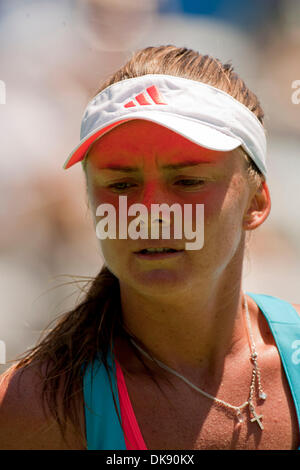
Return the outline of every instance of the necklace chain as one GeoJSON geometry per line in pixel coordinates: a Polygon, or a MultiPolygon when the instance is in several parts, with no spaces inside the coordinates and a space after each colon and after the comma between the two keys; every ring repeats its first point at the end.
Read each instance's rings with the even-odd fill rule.
{"type": "Polygon", "coordinates": [[[247,327],[247,331],[249,335],[250,343],[250,350],[251,352],[250,359],[253,365],[252,376],[248,400],[239,406],[235,406],[216,397],[204,391],[191,382],[185,377],[176,371],[157,359],[152,357],[138,345],[135,342],[131,337],[130,339],[133,344],[145,357],[154,362],[162,368],[168,371],[182,380],[192,388],[207,398],[211,399],[217,404],[235,412],[238,423],[242,423],[244,419],[242,412],[248,405],[250,413],[250,421],[255,423],[255,420],[262,431],[264,428],[261,420],[263,416],[256,413],[253,401],[255,393],[256,385],[257,384],[259,395],[258,395],[261,400],[266,400],[267,396],[262,388],[260,370],[257,361],[258,356],[251,325],[246,295],[244,293],[244,305],[247,327]]]}

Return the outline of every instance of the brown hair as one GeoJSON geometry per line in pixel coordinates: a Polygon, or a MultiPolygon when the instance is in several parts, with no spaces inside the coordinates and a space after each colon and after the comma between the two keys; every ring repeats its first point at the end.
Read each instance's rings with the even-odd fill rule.
{"type": "MultiPolygon", "coordinates": [[[[107,354],[112,348],[112,342],[114,337],[119,334],[128,334],[123,330],[120,302],[119,280],[104,266],[96,277],[87,284],[88,288],[83,300],[71,311],[64,314],[59,320],[54,328],[33,348],[22,357],[15,367],[24,369],[33,364],[46,365],[43,381],[43,389],[42,394],[47,403],[52,414],[59,424],[63,436],[66,421],[69,420],[80,430],[78,409],[74,406],[75,398],[79,396],[83,404],[83,375],[88,364],[95,360],[98,355],[108,371],[107,354]],[[63,393],[62,414],[59,410],[56,390],[60,387],[61,381],[64,382],[63,393]]],[[[190,49],[169,45],[158,47],[148,47],[136,52],[127,63],[102,84],[97,93],[113,83],[126,79],[148,74],[165,74],[178,76],[207,83],[228,93],[249,108],[263,125],[264,114],[256,95],[249,90],[242,79],[234,72],[233,67],[230,63],[222,64],[219,60],[207,55],[203,55],[190,49]]],[[[249,175],[259,183],[263,180],[263,176],[249,157],[245,154],[249,170],[249,175]]],[[[83,442],[86,436],[82,436],[83,442]]]]}

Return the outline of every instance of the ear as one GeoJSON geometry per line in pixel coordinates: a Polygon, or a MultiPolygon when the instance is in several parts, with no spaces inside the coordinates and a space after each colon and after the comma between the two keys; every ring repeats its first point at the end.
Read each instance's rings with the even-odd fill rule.
{"type": "Polygon", "coordinates": [[[269,190],[266,182],[264,181],[252,196],[244,215],[243,220],[243,226],[244,230],[253,230],[260,226],[268,216],[270,212],[271,208],[271,202],[269,190]]]}

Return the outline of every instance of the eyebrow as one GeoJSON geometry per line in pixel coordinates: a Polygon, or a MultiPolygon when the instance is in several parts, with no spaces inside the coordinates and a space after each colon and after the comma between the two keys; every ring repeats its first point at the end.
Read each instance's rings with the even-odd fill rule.
{"type": "Polygon", "coordinates": [[[206,160],[196,161],[192,160],[194,161],[186,161],[181,163],[169,164],[163,166],[163,169],[168,169],[175,170],[188,167],[192,167],[199,166],[203,164],[215,164],[216,162],[212,160],[206,160]]]}
{"type": "MultiPolygon", "coordinates": [[[[199,166],[203,164],[216,164],[216,162],[212,160],[202,160],[200,161],[186,161],[181,163],[167,164],[162,166],[163,169],[172,170],[176,170],[188,167],[192,167],[199,166]]],[[[98,167],[99,170],[108,170],[119,171],[128,173],[133,172],[138,172],[140,168],[138,167],[127,166],[115,164],[110,164],[104,167],[98,167]]]]}

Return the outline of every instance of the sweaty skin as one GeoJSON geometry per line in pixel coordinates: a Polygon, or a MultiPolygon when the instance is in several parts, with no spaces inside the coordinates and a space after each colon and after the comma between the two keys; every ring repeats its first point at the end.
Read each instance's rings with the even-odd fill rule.
{"type": "MultiPolygon", "coordinates": [[[[118,195],[126,195],[129,204],[142,203],[149,209],[152,203],[204,204],[204,247],[196,252],[183,250],[184,240],[108,240],[100,242],[105,262],[109,268],[119,279],[124,324],[154,356],[212,395],[221,396],[223,400],[240,404],[248,397],[251,374],[249,351],[242,308],[242,270],[246,232],[258,228],[268,216],[271,205],[268,187],[266,182],[257,187],[250,184],[247,178],[245,161],[240,148],[230,152],[218,152],[202,148],[167,129],[150,122],[137,120],[123,124],[104,136],[91,147],[87,159],[87,181],[92,213],[100,203],[111,203],[118,213],[118,195]],[[135,252],[149,246],[169,246],[182,250],[177,255],[160,258],[141,258],[135,252]]],[[[133,374],[127,377],[127,386],[148,448],[176,449],[193,448],[269,448],[284,445],[292,449],[298,437],[296,419],[290,394],[282,372],[279,356],[266,324],[259,314],[256,304],[248,298],[257,347],[260,351],[261,367],[265,366],[264,389],[271,388],[275,385],[279,414],[285,420],[280,432],[274,437],[274,415],[269,402],[264,405],[265,427],[263,434],[250,422],[237,435],[233,430],[233,419],[217,409],[209,401],[193,391],[175,377],[167,375],[175,390],[164,385],[164,373],[148,360],[147,364],[160,378],[167,401],[149,379],[142,366],[135,360],[131,346],[121,341],[118,345],[124,367],[133,374]]]]}
{"type": "MultiPolygon", "coordinates": [[[[148,207],[153,203],[205,204],[204,247],[198,251],[181,251],[173,257],[142,259],[136,252],[156,240],[104,240],[101,247],[107,265],[120,281],[121,303],[124,324],[157,358],[209,393],[235,405],[241,405],[248,397],[252,371],[242,308],[242,269],[246,232],[258,228],[268,216],[271,204],[267,183],[258,188],[249,184],[241,149],[230,152],[216,152],[202,148],[164,128],[147,121],[133,121],[118,127],[93,144],[88,155],[86,170],[91,209],[94,213],[100,203],[111,203],[117,210],[119,194],[127,195],[129,204],[140,202],[148,207]]],[[[263,414],[264,432],[248,420],[237,428],[233,418],[178,379],[145,360],[160,385],[160,390],[133,353],[132,346],[125,340],[117,337],[115,343],[118,357],[125,375],[126,384],[136,417],[148,449],[296,449],[299,444],[298,424],[293,402],[274,340],[263,316],[252,299],[248,298],[249,310],[259,361],[264,389],[268,395],[266,402],[257,406],[257,413],[263,414]]],[[[20,372],[2,378],[0,388],[0,449],[85,449],[79,433],[70,423],[66,425],[68,445],[62,440],[58,424],[43,411],[40,398],[43,381],[32,366],[23,375],[22,387],[18,387],[16,379],[20,372]]],[[[85,433],[83,401],[75,402],[81,418],[81,435],[85,433]]],[[[180,249],[184,240],[171,240],[167,242],[180,249]]],[[[58,390],[58,403],[61,404],[61,394],[58,390]]],[[[294,306],[300,315],[300,306],[294,306]]]]}

